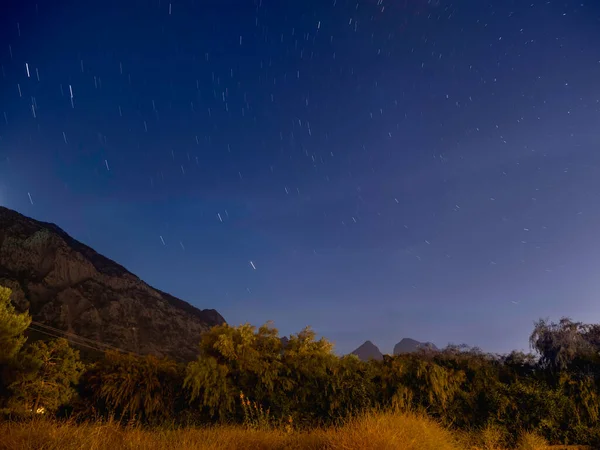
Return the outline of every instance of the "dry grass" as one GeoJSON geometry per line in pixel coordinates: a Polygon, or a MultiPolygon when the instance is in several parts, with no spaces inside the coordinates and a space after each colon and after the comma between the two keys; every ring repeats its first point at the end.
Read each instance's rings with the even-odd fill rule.
{"type": "MultiPolygon", "coordinates": [[[[81,450],[109,450],[132,449],[157,450],[161,449],[182,450],[300,449],[387,450],[431,450],[498,449],[494,430],[488,430],[476,439],[485,446],[473,446],[427,418],[411,414],[397,414],[380,412],[349,420],[344,426],[332,428],[307,431],[261,430],[237,426],[200,429],[164,430],[158,429],[150,431],[135,427],[122,427],[115,423],[93,423],[81,425],[40,419],[25,423],[0,423],[0,449],[81,450]]],[[[522,450],[540,450],[547,447],[536,436],[522,436],[522,450]]]]}

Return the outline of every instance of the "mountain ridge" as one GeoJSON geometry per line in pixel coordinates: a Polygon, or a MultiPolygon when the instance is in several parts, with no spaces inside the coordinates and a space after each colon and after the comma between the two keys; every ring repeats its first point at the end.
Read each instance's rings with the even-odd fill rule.
{"type": "Polygon", "coordinates": [[[225,323],[224,318],[214,309],[200,309],[172,295],[152,287],[121,265],[72,237],[56,224],[35,220],[10,209],[0,206],[0,284],[13,289],[13,302],[19,310],[29,310],[34,320],[63,331],[137,353],[171,357],[177,360],[190,360],[196,357],[200,335],[214,325],[225,323]]]}

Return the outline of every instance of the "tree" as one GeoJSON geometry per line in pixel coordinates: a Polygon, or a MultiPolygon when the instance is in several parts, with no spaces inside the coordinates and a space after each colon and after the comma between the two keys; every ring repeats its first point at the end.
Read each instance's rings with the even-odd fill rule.
{"type": "Polygon", "coordinates": [[[85,380],[87,391],[92,396],[94,401],[103,403],[109,411],[121,418],[138,419],[145,422],[149,422],[167,419],[173,416],[176,400],[181,387],[181,374],[176,363],[166,358],[160,359],[150,355],[140,357],[115,351],[107,351],[103,359],[93,366],[86,375],[85,380]]]}
{"type": "Polygon", "coordinates": [[[213,328],[201,337],[199,359],[189,364],[186,371],[185,386],[189,391],[191,402],[197,401],[217,419],[241,419],[243,413],[238,401],[241,392],[247,397],[258,403],[276,417],[287,417],[293,414],[296,424],[301,420],[310,423],[329,414],[331,397],[333,390],[332,377],[338,358],[332,353],[333,345],[324,339],[316,340],[314,332],[308,327],[289,338],[284,347],[276,329],[266,324],[257,329],[249,324],[233,327],[225,324],[213,328]]]}
{"type": "Polygon", "coordinates": [[[545,320],[540,320],[535,324],[534,329],[530,337],[530,346],[540,354],[540,364],[554,372],[565,370],[576,362],[580,363],[581,369],[581,363],[589,369],[589,363],[597,363],[600,338],[600,331],[598,325],[587,325],[580,322],[574,322],[568,318],[562,318],[559,323],[549,322],[545,320]]]}
{"type": "Polygon", "coordinates": [[[376,373],[373,361],[367,362],[362,361],[355,355],[351,354],[340,358],[335,365],[333,372],[330,377],[330,382],[332,386],[329,402],[329,414],[333,417],[346,418],[353,414],[363,412],[371,407],[375,405],[375,397],[376,387],[373,380],[376,373]]]}
{"type": "Polygon", "coordinates": [[[12,360],[23,346],[26,340],[24,333],[31,323],[31,318],[27,312],[19,314],[15,310],[10,301],[12,293],[10,289],[0,286],[0,365],[6,364],[12,360]]]}
{"type": "Polygon", "coordinates": [[[333,344],[324,338],[316,340],[316,334],[309,326],[296,334],[290,337],[283,352],[282,363],[281,384],[283,389],[280,395],[285,395],[286,406],[287,410],[293,408],[296,415],[296,422],[304,422],[308,425],[330,420],[332,411],[330,402],[335,392],[334,380],[336,368],[339,364],[339,359],[333,352],[333,344]]]}
{"type": "Polygon", "coordinates": [[[536,370],[537,362],[536,356],[530,353],[527,354],[520,351],[513,351],[508,354],[501,357],[501,377],[502,381],[507,383],[515,381],[520,378],[534,375],[536,370]]]}
{"type": "Polygon", "coordinates": [[[202,406],[208,409],[210,414],[220,419],[224,419],[243,414],[237,404],[240,392],[267,407],[271,407],[275,392],[281,388],[279,375],[282,367],[282,344],[276,329],[266,324],[257,329],[249,324],[234,327],[224,324],[213,328],[202,336],[200,342],[200,352],[197,360],[187,365],[184,387],[189,390],[191,402],[199,401],[202,406]]]}
{"type": "Polygon", "coordinates": [[[71,348],[66,339],[61,338],[47,342],[37,341],[25,348],[19,356],[20,363],[15,382],[8,387],[13,393],[12,402],[23,406],[26,411],[38,412],[42,410],[53,412],[63,405],[69,402],[75,393],[75,387],[84,369],[84,365],[79,358],[79,352],[71,348]]]}
{"type": "Polygon", "coordinates": [[[14,381],[15,372],[14,368],[15,358],[26,341],[24,333],[31,321],[31,317],[26,313],[17,314],[10,300],[12,292],[10,289],[0,286],[0,398],[3,403],[11,394],[7,387],[14,381]]]}

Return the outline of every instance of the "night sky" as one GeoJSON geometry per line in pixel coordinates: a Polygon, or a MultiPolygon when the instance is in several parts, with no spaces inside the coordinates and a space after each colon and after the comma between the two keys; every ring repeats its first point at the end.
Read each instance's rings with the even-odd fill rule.
{"type": "Polygon", "coordinates": [[[307,325],[336,343],[337,353],[347,353],[369,338],[387,353],[404,336],[437,344],[466,343],[494,352],[528,348],[527,340],[535,319],[566,317],[600,323],[600,3],[595,1],[481,0],[205,0],[35,1],[19,0],[0,5],[0,204],[39,220],[54,222],[75,237],[157,287],[202,308],[216,308],[230,324],[274,322],[282,334],[295,333],[307,325]]]}

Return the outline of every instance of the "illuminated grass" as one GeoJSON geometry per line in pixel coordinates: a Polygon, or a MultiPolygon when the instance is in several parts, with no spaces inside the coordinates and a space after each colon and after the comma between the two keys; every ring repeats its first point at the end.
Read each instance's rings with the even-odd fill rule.
{"type": "MultiPolygon", "coordinates": [[[[142,449],[153,450],[164,449],[175,450],[208,449],[212,450],[261,449],[293,449],[396,450],[431,450],[498,449],[489,430],[486,436],[473,436],[468,440],[443,428],[429,419],[415,415],[378,412],[348,420],[344,426],[299,432],[282,429],[257,429],[240,426],[220,426],[198,429],[165,430],[161,429],[145,430],[136,426],[123,427],[114,422],[79,424],[39,419],[21,423],[13,422],[0,423],[0,449],[90,450],[142,449]]],[[[528,434],[522,438],[522,450],[540,450],[546,448],[544,442],[528,434]]]]}

